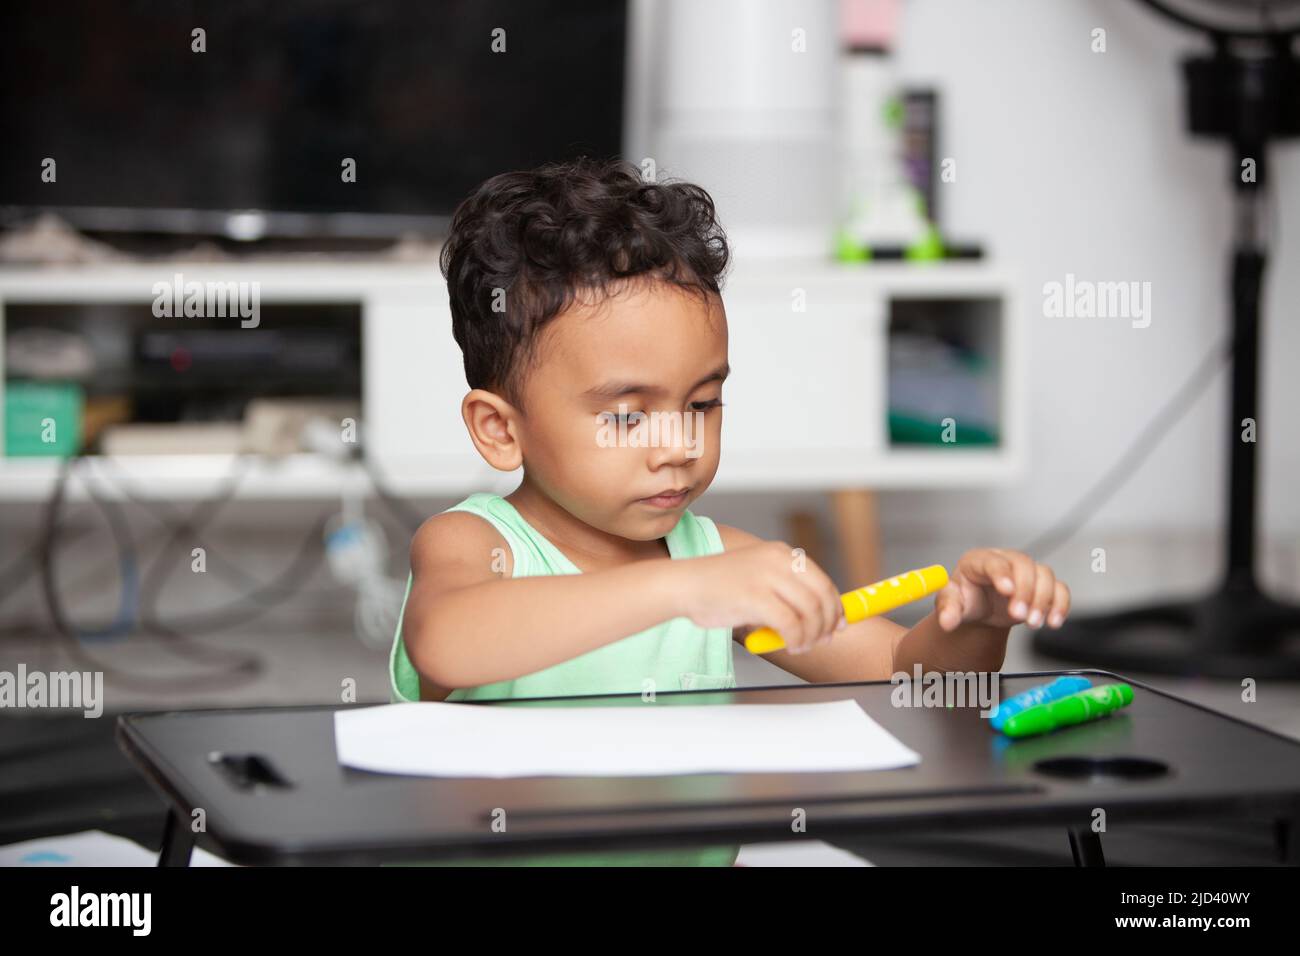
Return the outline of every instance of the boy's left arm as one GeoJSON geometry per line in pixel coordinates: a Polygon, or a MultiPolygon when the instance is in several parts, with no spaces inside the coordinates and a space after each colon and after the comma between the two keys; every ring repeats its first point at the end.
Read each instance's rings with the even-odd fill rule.
{"type": "MultiPolygon", "coordinates": [[[[1070,609],[1070,590],[1047,566],[1018,551],[986,548],[972,550],[960,557],[947,585],[936,594],[934,608],[910,630],[880,615],[852,624],[835,633],[832,639],[799,656],[785,649],[762,656],[789,672],[813,683],[888,679],[897,672],[911,673],[918,662],[923,671],[996,671],[1002,668],[1010,627],[1022,623],[1059,629],[1070,609]]],[[[735,534],[734,545],[751,536],[728,527],[724,542],[735,534]]],[[[736,628],[732,635],[740,644],[752,627],[736,628]]]]}

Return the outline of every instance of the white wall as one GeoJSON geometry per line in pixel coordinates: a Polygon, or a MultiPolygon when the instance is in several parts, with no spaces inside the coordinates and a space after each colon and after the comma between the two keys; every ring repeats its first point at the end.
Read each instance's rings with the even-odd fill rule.
{"type": "MultiPolygon", "coordinates": [[[[1200,47],[1199,37],[1166,24],[1129,0],[906,0],[898,56],[900,71],[910,81],[935,84],[943,91],[943,154],[957,159],[958,177],[940,196],[951,235],[984,240],[1012,274],[1019,276],[1029,325],[1031,425],[1028,476],[1017,486],[969,495],[890,496],[902,510],[925,509],[927,524],[967,521],[973,512],[1002,529],[1007,544],[1032,536],[1060,515],[1121,453],[1227,329],[1226,271],[1230,229],[1227,147],[1186,136],[1178,58],[1200,47]],[[1143,330],[1122,319],[1047,319],[1038,312],[1044,281],[1063,280],[1067,271],[1086,279],[1150,281],[1153,322],[1143,330]],[[1107,52],[1090,52],[1091,30],[1107,29],[1107,52]]],[[[1278,240],[1268,277],[1264,322],[1259,457],[1263,500],[1260,534],[1278,544],[1294,544],[1300,527],[1300,429],[1294,419],[1300,388],[1293,371],[1300,344],[1294,304],[1300,289],[1296,242],[1300,235],[1300,152],[1291,145],[1273,151],[1278,240]]],[[[1227,375],[1221,373],[1077,542],[1102,545],[1108,535],[1163,529],[1214,530],[1223,521],[1226,484],[1227,375]]],[[[1208,552],[1207,567],[1217,567],[1217,553],[1208,552]]]]}

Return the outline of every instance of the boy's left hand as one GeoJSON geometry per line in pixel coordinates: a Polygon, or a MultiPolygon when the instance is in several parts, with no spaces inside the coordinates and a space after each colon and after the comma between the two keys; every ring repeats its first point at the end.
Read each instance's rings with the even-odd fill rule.
{"type": "Polygon", "coordinates": [[[1068,586],[1057,580],[1053,571],[1022,552],[992,548],[970,550],[961,557],[948,583],[936,596],[935,608],[940,627],[945,631],[952,631],[964,623],[977,623],[987,626],[1008,628],[1021,623],[1037,628],[1045,624],[1059,629],[1069,611],[1070,593],[1068,586]]]}

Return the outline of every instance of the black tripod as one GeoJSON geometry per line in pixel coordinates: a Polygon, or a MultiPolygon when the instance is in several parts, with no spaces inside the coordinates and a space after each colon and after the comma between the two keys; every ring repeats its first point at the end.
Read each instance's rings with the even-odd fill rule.
{"type": "Polygon", "coordinates": [[[1300,607],[1278,601],[1262,591],[1255,577],[1256,441],[1243,439],[1251,419],[1265,442],[1272,433],[1257,414],[1260,302],[1267,247],[1262,233],[1261,196],[1266,180],[1268,142],[1300,134],[1300,69],[1290,50],[1296,30],[1236,34],[1210,31],[1216,47],[1213,54],[1184,61],[1190,132],[1228,140],[1232,147],[1231,162],[1237,212],[1231,271],[1232,328],[1231,419],[1228,423],[1230,470],[1226,573],[1218,589],[1202,598],[1167,601],[1106,614],[1071,617],[1060,630],[1036,632],[1032,646],[1046,655],[1108,669],[1235,678],[1247,677],[1300,678],[1300,607]]]}

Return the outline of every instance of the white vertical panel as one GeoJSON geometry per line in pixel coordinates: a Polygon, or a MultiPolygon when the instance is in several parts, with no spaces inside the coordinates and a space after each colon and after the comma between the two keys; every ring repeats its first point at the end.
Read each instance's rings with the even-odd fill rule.
{"type": "Polygon", "coordinates": [[[724,388],[724,457],[728,451],[763,451],[776,455],[786,452],[880,451],[883,446],[886,384],[884,378],[883,338],[879,328],[879,309],[875,301],[859,306],[809,304],[807,312],[792,312],[790,305],[728,296],[731,376],[724,388]]]}
{"type": "Polygon", "coordinates": [[[390,290],[372,289],[365,300],[363,320],[363,399],[369,452],[383,461],[400,465],[405,459],[415,466],[425,456],[466,454],[478,458],[460,416],[460,402],[467,390],[460,350],[452,336],[449,304],[441,284],[426,291],[398,288],[390,290]]]}

